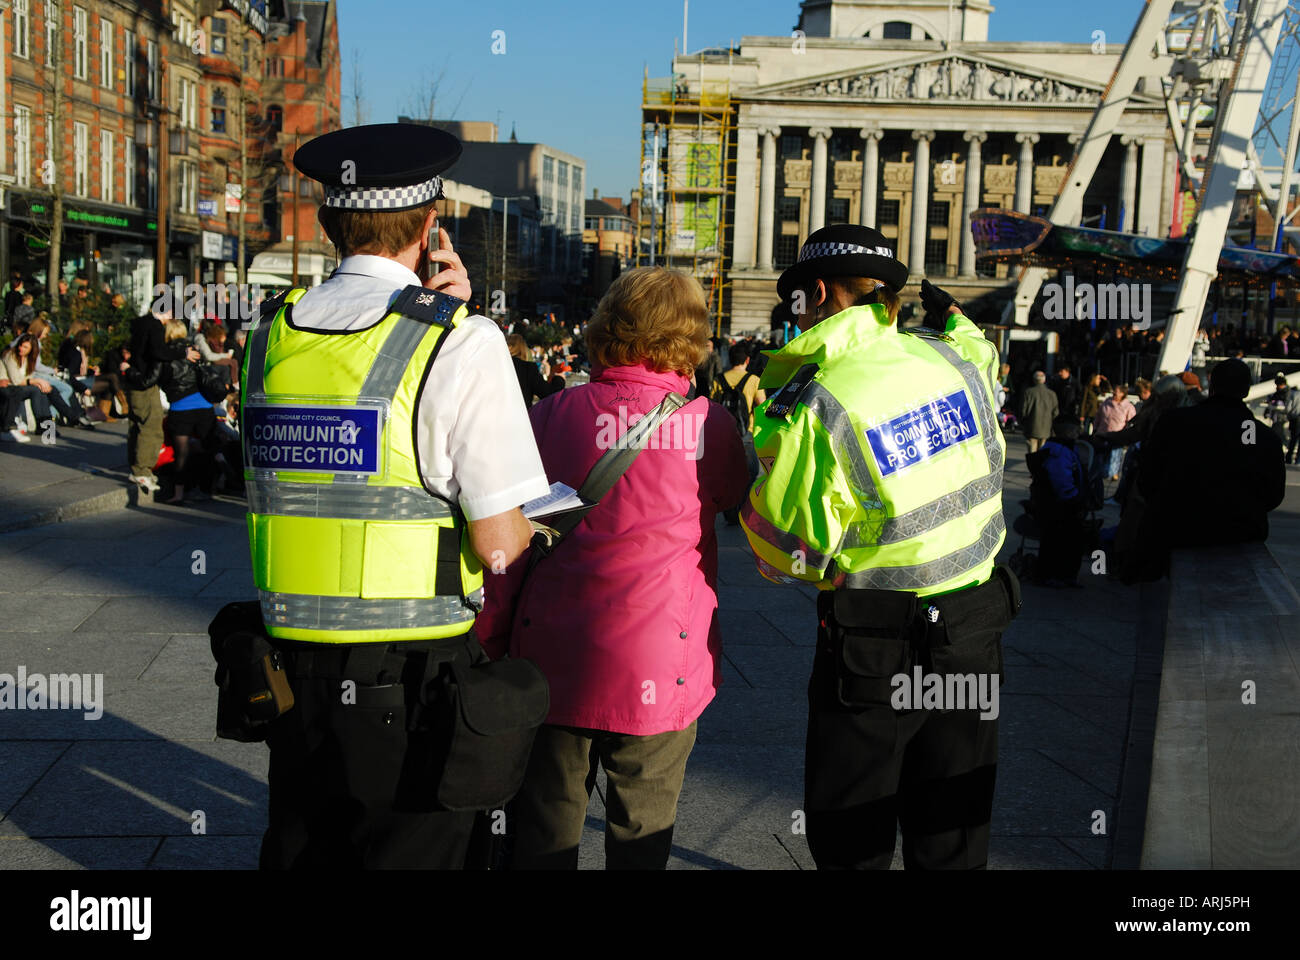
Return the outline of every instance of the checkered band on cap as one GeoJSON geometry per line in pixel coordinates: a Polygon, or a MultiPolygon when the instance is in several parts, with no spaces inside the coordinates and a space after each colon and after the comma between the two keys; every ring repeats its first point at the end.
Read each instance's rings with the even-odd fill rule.
{"type": "Polygon", "coordinates": [[[815,258],[847,254],[873,254],[893,259],[894,255],[892,250],[884,246],[870,247],[844,242],[821,242],[823,243],[805,244],[799,255],[798,262],[803,262],[815,258]]]}
{"type": "Polygon", "coordinates": [[[437,176],[421,184],[389,188],[366,188],[354,186],[339,187],[325,186],[325,206],[350,210],[397,210],[414,208],[431,202],[442,195],[443,180],[437,176]]]}

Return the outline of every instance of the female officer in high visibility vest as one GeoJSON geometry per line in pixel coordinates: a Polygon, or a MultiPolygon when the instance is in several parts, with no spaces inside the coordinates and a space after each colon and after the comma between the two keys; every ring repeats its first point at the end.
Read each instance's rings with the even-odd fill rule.
{"type": "Polygon", "coordinates": [[[742,512],[742,522],[762,575],[779,582],[811,581],[819,586],[818,644],[809,691],[805,808],[809,847],[819,867],[888,868],[900,827],[908,867],[979,867],[985,865],[996,759],[997,682],[1001,673],[1000,636],[1019,604],[1014,578],[993,563],[1004,536],[1001,496],[1005,449],[993,402],[999,353],[947,295],[923,282],[922,303],[945,324],[943,331],[897,329],[898,294],[909,276],[881,233],[860,225],[833,225],[811,234],[777,287],[804,332],[771,356],[760,385],[777,390],[756,416],[755,444],[762,471],[742,512]]]}
{"type": "Polygon", "coordinates": [[[299,147],[293,162],[305,175],[326,184],[320,222],[344,258],[325,284],[269,302],[248,339],[241,405],[253,574],[260,596],[261,622],[285,660],[294,705],[270,726],[270,813],[260,861],[264,868],[435,868],[464,866],[475,813],[443,810],[429,794],[433,744],[448,736],[449,717],[438,713],[426,724],[414,723],[430,679],[445,664],[469,665],[485,658],[473,632],[485,566],[503,569],[526,549],[533,531],[518,506],[549,489],[503,337],[489,319],[468,315],[469,279],[444,230],[436,231],[440,176],[460,155],[460,142],[442,131],[416,125],[382,124],[332,132],[299,147]]]}

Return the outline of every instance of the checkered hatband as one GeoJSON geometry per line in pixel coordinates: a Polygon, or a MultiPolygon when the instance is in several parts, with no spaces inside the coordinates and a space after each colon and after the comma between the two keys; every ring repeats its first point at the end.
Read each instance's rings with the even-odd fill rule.
{"type": "Polygon", "coordinates": [[[390,188],[366,188],[354,186],[337,187],[325,186],[325,206],[349,210],[401,210],[415,208],[431,202],[442,196],[443,180],[437,176],[421,184],[390,188]]]}
{"type": "Polygon", "coordinates": [[[844,242],[822,242],[824,243],[805,244],[801,250],[798,259],[800,263],[815,258],[846,254],[862,254],[877,255],[894,259],[894,252],[886,246],[870,247],[844,242]]]}

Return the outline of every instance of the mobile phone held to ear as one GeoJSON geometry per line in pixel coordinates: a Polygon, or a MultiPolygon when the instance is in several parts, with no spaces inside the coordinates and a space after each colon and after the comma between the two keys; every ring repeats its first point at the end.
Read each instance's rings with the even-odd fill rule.
{"type": "MultiPolygon", "coordinates": [[[[431,262],[426,252],[421,265],[421,269],[418,273],[422,283],[426,283],[430,279],[438,274],[444,265],[440,262],[431,262]]],[[[440,228],[436,220],[434,226],[430,229],[427,242],[428,250],[441,250],[440,228]]]]}

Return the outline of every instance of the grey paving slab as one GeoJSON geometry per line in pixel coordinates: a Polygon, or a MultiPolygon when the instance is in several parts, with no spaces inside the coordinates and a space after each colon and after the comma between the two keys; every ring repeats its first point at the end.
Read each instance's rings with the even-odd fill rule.
{"type": "Polygon", "coordinates": [[[141,674],[166,643],[167,637],[154,634],[113,633],[105,630],[112,625],[93,616],[83,632],[0,634],[4,650],[0,657],[0,672],[13,674],[19,664],[25,666],[29,674],[81,673],[102,674],[108,679],[135,679],[141,674]]]}
{"type": "Polygon", "coordinates": [[[199,685],[195,683],[205,670],[211,672],[215,667],[208,635],[204,634],[177,634],[170,637],[143,673],[140,679],[151,683],[158,681],[190,684],[192,688],[199,685]]]}
{"type": "Polygon", "coordinates": [[[203,550],[203,560],[211,577],[213,571],[219,572],[228,568],[240,568],[249,567],[250,559],[246,528],[240,527],[235,529],[217,528],[206,528],[191,538],[192,542],[184,544],[160,560],[160,564],[171,564],[191,570],[197,559],[193,555],[195,550],[203,550]]]}
{"type": "Polygon", "coordinates": [[[98,694],[102,715],[95,719],[93,704],[80,710],[58,709],[7,711],[0,715],[0,737],[7,739],[102,741],[174,739],[180,741],[210,741],[215,733],[216,686],[208,688],[190,679],[182,683],[109,680],[105,678],[98,694]]]}
{"type": "Polygon", "coordinates": [[[223,761],[219,753],[201,750],[201,746],[155,742],[80,742],[66,752],[0,823],[0,836],[71,836],[94,837],[131,836],[190,836],[193,811],[204,811],[208,836],[259,833],[265,828],[265,783],[223,761]]]}
{"type": "Polygon", "coordinates": [[[5,836],[0,838],[0,870],[66,870],[79,869],[136,870],[145,868],[160,843],[161,837],[62,837],[39,839],[5,836]]]}
{"type": "Polygon", "coordinates": [[[769,584],[764,581],[762,586],[742,587],[719,586],[719,606],[726,609],[756,611],[761,613],[798,611],[804,613],[810,620],[815,618],[815,604],[804,594],[795,588],[776,584],[769,584]]]}
{"type": "Polygon", "coordinates": [[[741,745],[698,743],[691,755],[678,808],[678,822],[674,837],[674,845],[740,869],[787,868],[781,854],[783,850],[773,837],[790,835],[794,812],[802,807],[803,751],[800,747],[753,744],[741,745]]]}
{"type": "Polygon", "coordinates": [[[206,601],[210,600],[219,604],[237,600],[249,600],[256,599],[258,595],[251,568],[245,567],[222,570],[214,576],[210,573],[198,595],[199,599],[206,601]]]}
{"type": "Polygon", "coordinates": [[[784,636],[788,642],[796,646],[815,647],[817,642],[817,622],[815,606],[804,609],[800,607],[762,611],[760,615],[784,636]]]}
{"type": "Polygon", "coordinates": [[[751,645],[755,644],[783,646],[789,646],[789,640],[762,615],[754,611],[742,610],[719,610],[719,621],[723,639],[724,649],[732,645],[751,645]]]}
{"type": "Polygon", "coordinates": [[[804,690],[773,688],[756,690],[730,683],[723,686],[699,720],[697,743],[743,743],[782,744],[802,748],[806,739],[807,698],[804,690]]]}
{"type": "MultiPolygon", "coordinates": [[[[116,561],[108,560],[102,563],[89,564],[79,563],[66,566],[60,572],[42,580],[37,589],[42,597],[81,596],[105,596],[193,597],[206,585],[201,579],[191,575],[188,570],[177,570],[155,565],[114,565],[116,561]]],[[[9,592],[29,592],[33,588],[29,585],[26,591],[17,591],[11,583],[9,592]]]]}
{"type": "MultiPolygon", "coordinates": [[[[220,598],[198,600],[185,598],[124,597],[106,599],[98,614],[130,626],[136,633],[203,633],[223,604],[220,598]]],[[[4,601],[0,597],[0,609],[4,601]]]]}
{"type": "Polygon", "coordinates": [[[995,834],[1022,836],[1088,836],[1094,812],[1099,809],[1105,812],[1108,820],[1112,818],[1114,799],[1038,750],[1000,749],[991,831],[995,834]]]}
{"type": "Polygon", "coordinates": [[[57,601],[42,604],[29,594],[0,594],[0,641],[9,634],[50,632],[61,633],[74,631],[109,601],[103,597],[60,597],[57,601]]]}
{"type": "Polygon", "coordinates": [[[1006,869],[1029,870],[1060,869],[1070,870],[1095,869],[1096,865],[1056,838],[1033,838],[1014,836],[991,836],[990,842],[988,869],[1006,869]]]}
{"type": "Polygon", "coordinates": [[[750,686],[757,689],[774,689],[806,691],[812,664],[809,650],[787,646],[752,646],[736,645],[725,651],[725,655],[742,675],[750,686]]]}
{"type": "Polygon", "coordinates": [[[99,562],[108,564],[153,566],[161,559],[174,551],[175,547],[157,536],[109,538],[98,535],[93,537],[53,537],[32,543],[15,556],[28,554],[41,557],[48,561],[60,561],[72,564],[99,562]]]}
{"type": "Polygon", "coordinates": [[[171,870],[257,870],[262,834],[244,836],[211,836],[165,837],[148,865],[150,869],[171,870]]]}
{"type": "Polygon", "coordinates": [[[67,560],[49,558],[39,555],[24,556],[16,552],[12,552],[4,541],[0,539],[0,593],[25,593],[30,596],[34,592],[39,591],[42,585],[57,577],[60,571],[67,569],[71,564],[67,560]]]}
{"type": "Polygon", "coordinates": [[[5,772],[0,781],[0,817],[4,816],[35,784],[70,746],[70,741],[52,742],[8,741],[0,740],[0,768],[5,772]]]}

